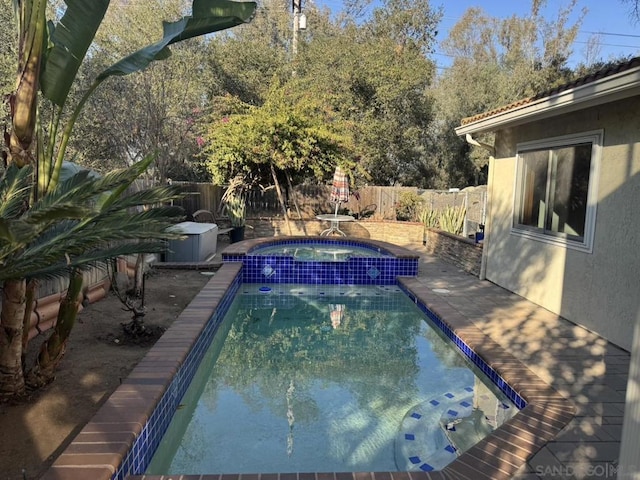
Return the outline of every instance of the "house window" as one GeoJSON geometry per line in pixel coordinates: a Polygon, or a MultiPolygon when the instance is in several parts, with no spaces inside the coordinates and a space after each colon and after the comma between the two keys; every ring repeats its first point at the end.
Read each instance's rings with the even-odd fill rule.
{"type": "Polygon", "coordinates": [[[553,139],[543,142],[532,142],[518,146],[516,203],[514,211],[514,233],[532,237],[548,242],[570,246],[591,251],[595,217],[595,192],[597,165],[602,133],[598,132],[591,134],[553,139]]]}

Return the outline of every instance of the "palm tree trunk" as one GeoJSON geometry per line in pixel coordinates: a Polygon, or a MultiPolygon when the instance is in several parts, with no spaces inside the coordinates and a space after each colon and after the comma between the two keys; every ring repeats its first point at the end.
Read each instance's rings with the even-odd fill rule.
{"type": "Polygon", "coordinates": [[[18,74],[16,92],[10,97],[12,125],[8,144],[8,163],[14,163],[20,167],[34,163],[31,146],[35,130],[38,92],[38,79],[40,72],[46,25],[45,14],[46,0],[20,1],[19,17],[20,35],[20,43],[18,74]]]}
{"type": "Polygon", "coordinates": [[[53,333],[49,339],[42,344],[39,355],[34,366],[27,375],[26,382],[30,389],[38,389],[50,383],[55,377],[55,371],[65,352],[67,342],[75,321],[81,301],[79,298],[82,290],[83,280],[82,272],[75,269],[71,275],[69,286],[65,297],[61,302],[56,325],[53,333]]]}
{"type": "Polygon", "coordinates": [[[25,306],[23,318],[22,341],[22,367],[25,372],[25,366],[26,356],[29,338],[31,315],[33,311],[36,300],[36,292],[39,284],[38,280],[31,278],[26,285],[25,306]]]}
{"type": "Polygon", "coordinates": [[[2,292],[2,307],[0,315],[0,397],[6,397],[19,396],[25,392],[25,384],[22,366],[22,335],[26,290],[26,279],[4,281],[2,292]]]}

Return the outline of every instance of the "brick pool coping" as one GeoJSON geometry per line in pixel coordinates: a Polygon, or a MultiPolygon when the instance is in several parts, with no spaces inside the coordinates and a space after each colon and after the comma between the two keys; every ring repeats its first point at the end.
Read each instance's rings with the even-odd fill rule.
{"type": "Polygon", "coordinates": [[[259,238],[246,240],[231,244],[224,249],[222,253],[222,258],[230,256],[241,256],[246,255],[256,248],[269,245],[286,244],[290,243],[303,242],[309,243],[315,241],[345,244],[359,244],[381,249],[389,253],[396,258],[420,259],[420,255],[409,249],[396,245],[387,242],[365,238],[353,237],[295,236],[282,236],[284,237],[259,238]]]}
{"type": "MultiPolygon", "coordinates": [[[[502,347],[479,330],[473,323],[415,278],[403,277],[398,279],[400,285],[423,303],[447,325],[491,367],[500,374],[528,404],[517,414],[442,470],[429,472],[362,472],[217,475],[128,475],[129,480],[199,479],[204,480],[441,480],[449,479],[496,480],[511,478],[526,461],[564,428],[575,415],[575,406],[561,395],[502,347]]],[[[116,473],[176,374],[207,323],[241,271],[241,263],[228,263],[223,265],[146,355],[45,473],[43,480],[110,479],[116,473]]]]}

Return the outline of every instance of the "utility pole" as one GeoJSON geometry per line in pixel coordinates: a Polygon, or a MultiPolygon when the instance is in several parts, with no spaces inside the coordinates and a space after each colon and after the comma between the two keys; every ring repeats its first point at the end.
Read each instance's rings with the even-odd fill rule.
{"type": "Polygon", "coordinates": [[[293,14],[293,26],[292,49],[292,56],[294,59],[297,55],[298,49],[298,41],[300,26],[301,4],[302,0],[292,0],[293,14]]]}

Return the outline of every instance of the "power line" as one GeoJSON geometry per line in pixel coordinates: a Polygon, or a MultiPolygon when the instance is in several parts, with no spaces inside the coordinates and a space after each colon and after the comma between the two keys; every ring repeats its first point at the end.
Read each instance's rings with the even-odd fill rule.
{"type": "Polygon", "coordinates": [[[615,33],[609,32],[600,32],[588,31],[580,30],[579,33],[595,34],[598,35],[617,36],[635,38],[640,38],[640,35],[630,34],[615,33]]]}
{"type": "MultiPolygon", "coordinates": [[[[579,30],[578,29],[578,33],[588,34],[592,35],[615,36],[633,38],[640,38],[640,34],[630,34],[611,32],[601,31],[579,30]]],[[[450,20],[456,22],[457,22],[461,19],[459,18],[448,16],[443,16],[442,19],[450,20]]],[[[617,45],[612,45],[615,46],[617,45]]]]}
{"type": "MultiPolygon", "coordinates": [[[[599,46],[616,47],[620,47],[634,49],[640,49],[640,46],[636,45],[628,45],[612,44],[595,42],[597,43],[595,45],[599,46]]],[[[581,44],[589,44],[592,42],[580,41],[574,41],[574,43],[581,44]]]]}

